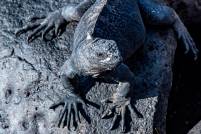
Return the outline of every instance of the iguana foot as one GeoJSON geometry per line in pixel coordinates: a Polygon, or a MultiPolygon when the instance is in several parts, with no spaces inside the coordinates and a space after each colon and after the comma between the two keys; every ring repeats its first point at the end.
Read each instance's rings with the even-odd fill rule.
{"type": "MultiPolygon", "coordinates": [[[[111,125],[109,129],[112,130],[114,129],[117,119],[118,121],[119,115],[121,118],[121,129],[123,133],[124,131],[125,133],[126,129],[125,119],[127,115],[127,110],[129,110],[131,115],[135,114],[136,113],[136,109],[132,106],[130,98],[121,97],[115,98],[117,97],[113,97],[106,99],[101,102],[104,102],[109,104],[109,105],[107,109],[105,111],[102,116],[102,119],[104,119],[108,117],[113,116],[112,124],[111,125]]],[[[142,116],[140,113],[140,117],[142,118],[142,116]]],[[[139,114],[138,112],[137,114],[139,114]]]]}
{"type": "Polygon", "coordinates": [[[84,114],[80,112],[84,112],[86,109],[86,103],[79,97],[75,95],[68,95],[70,96],[66,96],[63,100],[61,100],[51,106],[50,105],[50,109],[54,109],[61,105],[65,106],[64,107],[58,120],[58,127],[60,127],[63,122],[63,127],[67,126],[68,130],[71,131],[71,127],[74,127],[74,131],[77,127],[78,123],[81,123],[80,117],[80,113],[82,114],[84,114]],[[82,104],[82,109],[83,107],[84,111],[80,111],[79,106],[78,108],[78,104],[82,104]]]}
{"type": "Polygon", "coordinates": [[[42,37],[45,41],[49,40],[46,38],[46,35],[51,31],[53,31],[53,34],[51,40],[55,37],[53,36],[60,36],[63,31],[64,31],[66,26],[70,21],[66,21],[64,17],[62,16],[60,11],[58,9],[57,11],[50,13],[47,15],[35,16],[31,17],[30,16],[29,23],[22,28],[18,29],[15,34],[17,35],[15,36],[20,36],[20,35],[32,30],[33,30],[29,36],[28,35],[28,39],[27,37],[28,42],[31,42],[37,38],[37,37],[42,36],[42,37]]]}

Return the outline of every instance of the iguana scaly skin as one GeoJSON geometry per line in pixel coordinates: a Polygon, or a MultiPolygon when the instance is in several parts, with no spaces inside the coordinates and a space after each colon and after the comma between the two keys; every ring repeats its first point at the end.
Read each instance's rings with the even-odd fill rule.
{"type": "Polygon", "coordinates": [[[63,85],[67,92],[67,96],[57,103],[52,105],[51,108],[54,109],[60,105],[64,104],[64,108],[58,124],[59,127],[62,123],[63,118],[67,118],[67,126],[69,130],[72,127],[71,120],[78,122],[80,122],[79,112],[81,112],[77,105],[82,104],[84,109],[86,104],[81,97],[77,93],[72,83],[71,82],[77,75],[107,78],[109,78],[119,83],[117,90],[110,98],[104,100],[103,102],[108,103],[108,109],[103,114],[102,119],[113,114],[114,116],[110,128],[113,129],[116,120],[118,116],[121,116],[122,123],[122,131],[125,131],[125,116],[127,116],[126,110],[129,110],[133,115],[135,110],[131,102],[131,93],[134,89],[134,75],[124,63],[125,60],[133,55],[143,44],[145,39],[146,33],[144,24],[159,26],[159,27],[164,26],[173,28],[178,36],[178,38],[182,40],[187,53],[190,52],[195,55],[196,59],[198,51],[192,38],[176,13],[173,9],[161,3],[156,2],[153,0],[85,0],[78,5],[70,5],[56,11],[45,16],[35,16],[30,19],[35,22],[33,22],[18,30],[15,34],[20,35],[30,30],[34,30],[28,37],[28,41],[30,42],[37,38],[41,34],[43,39],[46,39],[46,35],[50,30],[54,30],[55,36],[59,36],[62,32],[62,31],[69,22],[76,21],[78,22],[74,35],[74,39],[72,53],[69,59],[66,61],[61,69],[61,77],[63,85]],[[73,110],[75,113],[75,118],[70,118],[73,110]]]}

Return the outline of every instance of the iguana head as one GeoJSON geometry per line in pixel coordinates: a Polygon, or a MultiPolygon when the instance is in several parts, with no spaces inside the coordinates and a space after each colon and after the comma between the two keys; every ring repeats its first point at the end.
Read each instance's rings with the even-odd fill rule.
{"type": "Polygon", "coordinates": [[[90,41],[84,48],[83,46],[82,52],[84,57],[82,57],[84,61],[84,62],[87,66],[87,71],[85,68],[86,73],[89,74],[90,74],[95,77],[99,75],[103,72],[111,70],[117,66],[122,60],[122,57],[115,41],[111,40],[101,39],[102,38],[97,38],[90,41]]]}

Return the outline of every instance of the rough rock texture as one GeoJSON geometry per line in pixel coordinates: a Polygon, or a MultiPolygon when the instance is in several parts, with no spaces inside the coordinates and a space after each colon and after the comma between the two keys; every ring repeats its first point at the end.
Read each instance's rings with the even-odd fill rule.
{"type": "MultiPolygon", "coordinates": [[[[61,97],[66,95],[57,76],[57,72],[64,62],[70,56],[70,47],[72,40],[74,29],[76,24],[69,25],[65,33],[60,37],[52,41],[47,43],[39,39],[30,44],[26,43],[26,34],[19,38],[14,37],[14,30],[20,27],[24,24],[26,17],[35,14],[42,14],[58,8],[70,3],[79,1],[68,0],[64,2],[63,0],[4,0],[0,2],[1,7],[0,10],[0,77],[0,134],[61,134],[66,133],[67,128],[56,128],[56,120],[63,107],[54,111],[49,109],[50,105],[61,97]]],[[[134,96],[136,100],[135,106],[144,118],[133,117],[133,122],[128,121],[131,125],[131,133],[136,134],[151,134],[154,130],[161,134],[165,134],[165,118],[169,94],[172,84],[172,66],[176,44],[173,32],[171,30],[165,29],[158,31],[149,29],[147,37],[147,43],[128,63],[136,76],[136,92],[134,96]]],[[[110,96],[117,86],[116,84],[109,84],[101,81],[93,83],[93,79],[81,78],[81,82],[80,86],[86,94],[88,100],[98,105],[101,105],[100,101],[105,98],[110,96]],[[85,85],[92,86],[89,91],[85,85]]],[[[98,109],[95,107],[91,106],[86,109],[92,123],[90,124],[83,120],[77,132],[81,134],[93,134],[120,133],[119,129],[110,132],[106,129],[109,127],[110,121],[100,119],[102,107],[98,109]]]]}
{"type": "Polygon", "coordinates": [[[201,121],[191,129],[188,134],[200,134],[201,132],[201,121]]]}

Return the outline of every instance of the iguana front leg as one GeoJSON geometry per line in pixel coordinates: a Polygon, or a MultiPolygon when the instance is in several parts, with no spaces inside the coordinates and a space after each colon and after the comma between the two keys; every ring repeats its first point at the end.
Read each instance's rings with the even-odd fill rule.
{"type": "MultiPolygon", "coordinates": [[[[120,83],[117,89],[117,92],[113,94],[113,96],[109,98],[102,101],[109,104],[108,108],[105,111],[102,116],[102,118],[105,118],[109,116],[114,115],[110,128],[111,130],[114,129],[115,124],[117,120],[118,116],[120,116],[122,121],[121,124],[122,133],[123,132],[125,132],[126,128],[125,119],[127,115],[126,109],[127,110],[129,110],[131,114],[135,114],[137,112],[135,108],[132,103],[132,96],[131,98],[132,91],[134,87],[134,75],[126,65],[122,63],[107,77],[111,77],[114,80],[120,83]]],[[[142,117],[143,116],[139,113],[136,114],[140,117],[142,117]]]]}
{"type": "Polygon", "coordinates": [[[187,29],[179,17],[175,10],[167,6],[163,3],[154,1],[155,0],[138,0],[138,4],[140,8],[142,16],[145,22],[146,23],[151,25],[160,26],[168,26],[174,29],[174,30],[178,36],[178,40],[179,39],[183,42],[185,50],[185,54],[190,53],[193,55],[194,55],[194,59],[197,59],[198,51],[198,50],[192,38],[187,29]]]}
{"type": "Polygon", "coordinates": [[[82,16],[85,12],[94,2],[94,0],[84,0],[84,1],[77,5],[69,5],[46,15],[35,15],[29,19],[29,24],[24,26],[24,27],[16,31],[16,35],[18,36],[28,31],[33,30],[33,31],[28,37],[28,42],[32,42],[35,39],[40,36],[42,36],[43,39],[46,40],[46,38],[45,36],[52,30],[54,31],[54,35],[57,36],[59,36],[66,27],[67,24],[74,21],[79,21],[82,16]]]}
{"type": "Polygon", "coordinates": [[[61,105],[65,106],[64,107],[58,120],[58,126],[59,128],[62,124],[63,128],[66,125],[69,131],[73,126],[76,130],[76,126],[80,123],[81,123],[80,116],[80,112],[82,116],[83,115],[86,109],[86,105],[84,101],[75,90],[75,89],[71,81],[75,79],[76,71],[75,71],[72,63],[71,60],[67,60],[61,69],[61,75],[60,73],[62,83],[64,88],[65,88],[66,93],[65,97],[60,100],[51,106],[50,105],[50,109],[54,109],[61,105]],[[82,112],[79,106],[78,108],[78,104],[81,104],[83,109],[82,112]],[[73,113],[74,111],[74,115],[73,113]]]}

